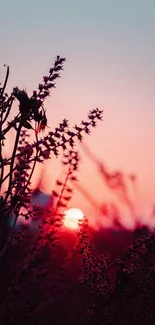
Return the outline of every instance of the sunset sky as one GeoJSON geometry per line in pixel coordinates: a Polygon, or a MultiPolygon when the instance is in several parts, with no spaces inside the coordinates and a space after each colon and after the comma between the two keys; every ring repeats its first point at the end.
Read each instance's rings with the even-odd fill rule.
{"type": "MultiPolygon", "coordinates": [[[[26,87],[29,93],[42,81],[42,76],[47,74],[57,54],[67,58],[61,80],[57,80],[57,87],[46,104],[50,126],[55,127],[65,117],[70,120],[70,124],[73,125],[86,117],[89,110],[98,107],[104,110],[104,119],[92,133],[86,142],[91,150],[99,159],[103,160],[110,169],[123,169],[127,174],[134,173],[138,176],[137,210],[144,215],[149,213],[154,202],[155,186],[155,0],[77,0],[62,0],[56,1],[42,0],[0,0],[0,31],[1,35],[0,54],[0,77],[4,75],[3,63],[9,64],[11,71],[9,85],[10,91],[13,86],[26,87]]],[[[82,156],[81,172],[79,176],[82,185],[88,189],[98,202],[105,200],[105,193],[101,182],[95,171],[95,167],[85,155],[82,156]]],[[[77,193],[73,200],[73,205],[80,208],[93,217],[95,213],[85,199],[77,193]]],[[[48,170],[51,180],[48,189],[52,188],[54,176],[60,174],[55,161],[48,163],[48,170]]]]}

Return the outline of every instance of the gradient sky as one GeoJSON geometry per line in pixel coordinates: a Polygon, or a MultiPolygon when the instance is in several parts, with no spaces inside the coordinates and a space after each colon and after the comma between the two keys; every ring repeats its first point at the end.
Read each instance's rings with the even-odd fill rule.
{"type": "MultiPolygon", "coordinates": [[[[65,117],[70,120],[71,125],[86,117],[88,110],[97,107],[104,110],[104,120],[92,134],[87,142],[92,151],[111,168],[122,169],[128,173],[133,172],[137,174],[139,179],[139,202],[141,211],[149,211],[154,200],[155,170],[155,99],[154,91],[155,85],[155,0],[149,0],[77,0],[61,0],[57,1],[43,0],[24,1],[14,0],[0,0],[0,31],[1,35],[0,56],[0,72],[2,76],[4,72],[3,63],[9,64],[11,69],[10,82],[10,90],[13,86],[26,87],[30,93],[36,87],[48,70],[57,54],[67,58],[62,78],[57,83],[57,88],[47,103],[49,124],[53,127],[65,117]]],[[[104,194],[100,181],[95,175],[95,169],[88,159],[83,159],[80,178],[83,185],[87,187],[100,202],[104,194]]],[[[87,213],[90,213],[89,207],[80,196],[76,195],[74,199],[74,205],[86,209],[87,213]]],[[[49,166],[51,178],[56,174],[55,167],[49,166]]]]}

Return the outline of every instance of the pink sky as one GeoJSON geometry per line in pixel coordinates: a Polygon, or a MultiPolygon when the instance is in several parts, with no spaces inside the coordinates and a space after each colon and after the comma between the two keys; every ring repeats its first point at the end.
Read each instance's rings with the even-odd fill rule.
{"type": "MultiPolygon", "coordinates": [[[[154,14],[155,8],[155,1],[131,1],[113,0],[81,1],[76,2],[68,0],[64,2],[36,1],[32,3],[28,0],[24,4],[17,0],[12,3],[6,1],[1,4],[2,19],[0,21],[0,29],[3,36],[0,51],[0,72],[3,76],[3,63],[9,64],[11,69],[10,90],[13,86],[26,87],[30,93],[36,87],[48,70],[57,54],[68,57],[61,80],[57,81],[57,87],[46,104],[50,126],[55,127],[65,117],[69,119],[72,126],[86,117],[88,110],[97,107],[104,110],[104,120],[87,140],[88,145],[97,157],[105,162],[110,169],[121,169],[128,173],[134,172],[139,178],[138,189],[138,209],[140,213],[147,214],[151,209],[154,199],[155,171],[154,167],[155,153],[154,145],[155,133],[154,123],[155,119],[155,98],[154,94],[155,78],[155,67],[154,62],[155,44],[154,40],[155,24],[154,14]]],[[[83,156],[80,177],[81,182],[100,202],[105,195],[99,180],[96,176],[95,169],[89,160],[83,156]]],[[[80,195],[76,194],[71,205],[80,207],[88,214],[92,213],[92,209],[80,195]]],[[[48,170],[52,179],[59,174],[57,165],[54,161],[48,164],[48,170]]],[[[48,189],[52,188],[53,183],[48,183],[48,189]]]]}

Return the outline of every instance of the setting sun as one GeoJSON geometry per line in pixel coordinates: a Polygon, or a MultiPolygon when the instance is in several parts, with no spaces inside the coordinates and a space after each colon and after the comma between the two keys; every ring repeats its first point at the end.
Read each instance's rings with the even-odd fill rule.
{"type": "Polygon", "coordinates": [[[64,226],[71,229],[77,229],[78,227],[78,223],[80,219],[81,221],[84,217],[84,214],[80,209],[76,208],[73,208],[66,210],[64,214],[64,226]]]}

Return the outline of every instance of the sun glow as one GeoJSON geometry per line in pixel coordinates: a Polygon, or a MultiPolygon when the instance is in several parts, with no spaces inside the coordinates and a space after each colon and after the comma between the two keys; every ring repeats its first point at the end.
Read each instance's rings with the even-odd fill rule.
{"type": "Polygon", "coordinates": [[[80,209],[76,208],[73,208],[66,210],[64,214],[64,226],[67,228],[73,229],[77,229],[78,227],[79,220],[83,220],[84,216],[84,214],[80,209]]]}

